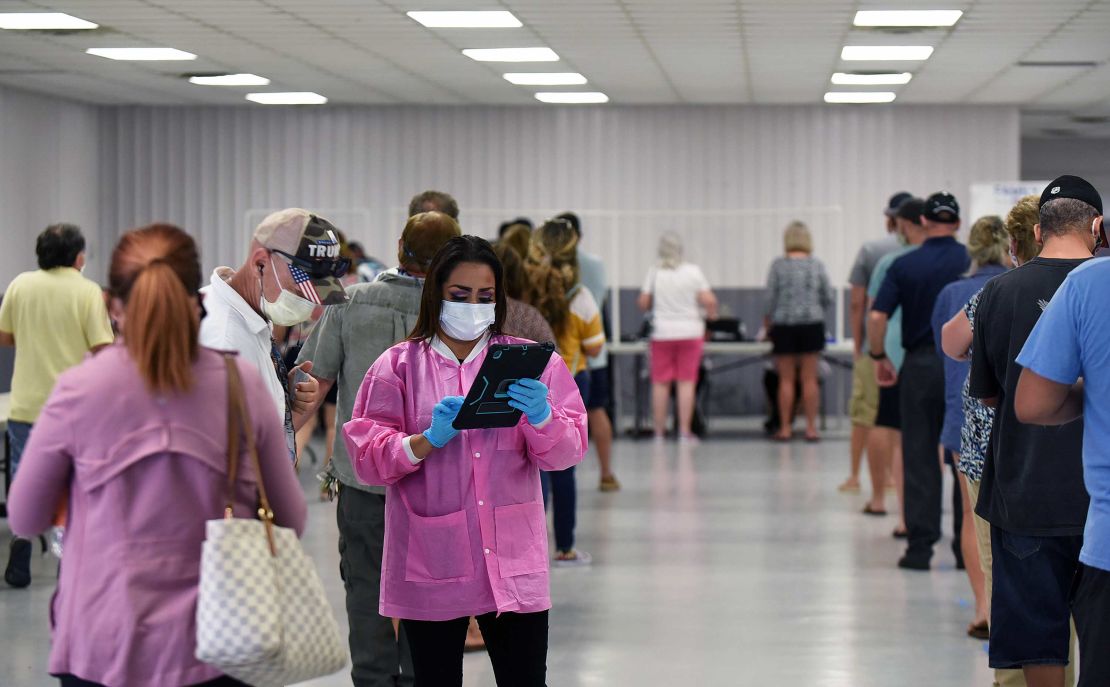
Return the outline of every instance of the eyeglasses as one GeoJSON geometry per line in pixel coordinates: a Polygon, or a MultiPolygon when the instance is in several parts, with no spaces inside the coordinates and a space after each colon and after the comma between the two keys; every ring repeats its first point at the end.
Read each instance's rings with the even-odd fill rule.
{"type": "Polygon", "coordinates": [[[332,260],[323,260],[319,261],[304,259],[277,249],[272,249],[273,253],[279,254],[292,264],[310,275],[311,279],[320,279],[330,277],[340,278],[347,274],[352,262],[346,258],[339,258],[332,260]]]}

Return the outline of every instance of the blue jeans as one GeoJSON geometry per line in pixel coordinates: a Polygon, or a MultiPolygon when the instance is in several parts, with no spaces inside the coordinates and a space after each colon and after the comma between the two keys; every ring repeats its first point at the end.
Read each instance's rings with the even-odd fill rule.
{"type": "Polygon", "coordinates": [[[22,454],[25,448],[31,432],[32,425],[27,423],[17,421],[9,420],[7,426],[7,432],[9,440],[10,453],[9,454],[10,476],[14,480],[22,454]]]}
{"type": "MultiPolygon", "coordinates": [[[[541,483],[545,507],[550,502],[553,513],[556,551],[573,550],[575,541],[574,535],[576,524],[576,491],[575,466],[561,471],[541,472],[541,483]]],[[[583,399],[588,398],[590,393],[590,372],[584,371],[574,378],[583,399]]]]}

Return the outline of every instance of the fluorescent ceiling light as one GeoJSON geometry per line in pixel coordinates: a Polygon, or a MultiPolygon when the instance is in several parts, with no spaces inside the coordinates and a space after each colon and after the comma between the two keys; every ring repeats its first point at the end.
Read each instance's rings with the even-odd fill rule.
{"type": "Polygon", "coordinates": [[[542,62],[559,61],[559,56],[549,48],[542,47],[534,48],[507,48],[485,49],[466,49],[462,51],[464,55],[477,61],[490,62],[542,62]]]}
{"type": "Polygon", "coordinates": [[[271,105],[297,105],[324,104],[328,102],[327,98],[319,94],[312,92],[274,92],[270,93],[251,93],[245,96],[247,100],[257,103],[271,105]]]}
{"type": "Polygon", "coordinates": [[[409,11],[406,15],[428,28],[518,28],[524,25],[510,12],[506,11],[409,11]]]}
{"type": "Polygon", "coordinates": [[[98,56],[114,60],[137,61],[173,61],[194,60],[198,57],[194,54],[170,48],[91,48],[86,50],[87,54],[98,56]]]}
{"type": "Polygon", "coordinates": [[[900,61],[925,60],[930,57],[934,49],[930,46],[845,46],[842,50],[841,59],[847,61],[900,61]]]}
{"type": "Polygon", "coordinates": [[[962,16],[963,12],[959,10],[910,10],[906,11],[858,11],[855,16],[854,25],[860,27],[949,27],[955,25],[962,16]]]}
{"type": "Polygon", "coordinates": [[[859,86],[882,85],[902,85],[908,83],[912,77],[911,73],[854,74],[848,73],[834,73],[831,80],[834,85],[855,85],[859,86]]]}
{"type": "Polygon", "coordinates": [[[535,94],[536,99],[542,102],[558,104],[588,104],[605,103],[609,101],[608,96],[600,92],[540,92],[535,94]]]}
{"type": "Polygon", "coordinates": [[[252,74],[224,74],[226,75],[194,76],[189,79],[189,82],[198,85],[221,86],[266,86],[271,83],[269,79],[252,74]]]}
{"type": "Polygon", "coordinates": [[[545,86],[557,86],[580,85],[586,84],[587,80],[581,73],[507,73],[503,75],[506,80],[516,85],[545,86]]]}
{"type": "Polygon", "coordinates": [[[824,97],[825,103],[844,104],[858,104],[889,103],[895,100],[896,94],[892,92],[827,92],[824,97]]]}
{"type": "Polygon", "coordinates": [[[85,30],[98,28],[98,24],[81,19],[64,13],[0,13],[0,29],[15,30],[85,30]]]}

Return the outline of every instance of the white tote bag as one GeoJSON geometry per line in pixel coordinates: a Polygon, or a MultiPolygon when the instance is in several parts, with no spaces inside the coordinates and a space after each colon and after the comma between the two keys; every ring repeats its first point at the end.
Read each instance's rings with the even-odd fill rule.
{"type": "Polygon", "coordinates": [[[273,526],[273,514],[266,494],[244,393],[233,356],[227,358],[229,382],[228,485],[225,518],[206,522],[206,538],[202,549],[197,617],[197,659],[215,667],[231,677],[257,687],[278,687],[334,673],[345,667],[348,653],[312,561],[305,555],[294,530],[273,526]],[[233,495],[237,478],[240,436],[246,436],[247,448],[258,479],[259,519],[232,518],[233,495]]]}

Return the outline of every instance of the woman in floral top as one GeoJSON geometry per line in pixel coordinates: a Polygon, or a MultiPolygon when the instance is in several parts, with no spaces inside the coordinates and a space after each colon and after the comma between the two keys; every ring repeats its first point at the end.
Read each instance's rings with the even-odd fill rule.
{"type": "MultiPolygon", "coordinates": [[[[962,401],[964,416],[960,439],[960,457],[957,468],[966,478],[969,505],[972,511],[977,503],[984,460],[988,449],[994,418],[994,411],[968,396],[968,384],[965,377],[962,387],[962,401]]],[[[1005,221],[1005,231],[1009,238],[1011,262],[1017,267],[1037,256],[1040,249],[1034,238],[1033,226],[1038,222],[1039,197],[1031,194],[1023,198],[1012,208],[1005,221]]],[[[945,354],[954,360],[969,361],[975,318],[981,290],[973,295],[962,309],[944,325],[941,338],[942,348],[945,354]]],[[[974,530],[983,577],[983,597],[989,618],[989,602],[992,592],[992,556],[989,524],[977,515],[973,515],[974,530]]]]}

